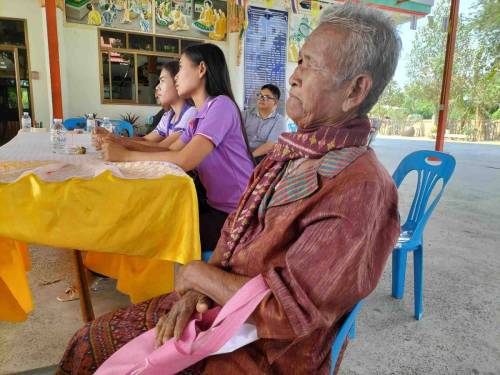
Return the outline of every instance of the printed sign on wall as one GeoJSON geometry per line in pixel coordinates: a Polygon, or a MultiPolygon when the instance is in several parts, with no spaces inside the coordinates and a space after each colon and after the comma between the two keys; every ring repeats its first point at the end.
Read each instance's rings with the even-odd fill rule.
{"type": "Polygon", "coordinates": [[[283,114],[284,109],[286,82],[287,40],[288,24],[288,13],[286,12],[256,7],[249,7],[248,14],[248,27],[245,39],[244,78],[245,88],[245,98],[244,109],[255,106],[256,100],[256,95],[264,84],[272,83],[279,87],[282,93],[282,100],[280,101],[279,112],[283,114]]]}

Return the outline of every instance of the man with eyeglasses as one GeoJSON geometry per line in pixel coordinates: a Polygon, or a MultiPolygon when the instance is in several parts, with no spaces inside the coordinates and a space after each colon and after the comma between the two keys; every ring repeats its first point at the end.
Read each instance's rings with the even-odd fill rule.
{"type": "Polygon", "coordinates": [[[286,118],[277,112],[280,96],[280,91],[278,87],[272,84],[267,84],[261,87],[260,91],[257,95],[257,103],[256,107],[245,111],[243,115],[243,119],[247,134],[250,148],[253,156],[258,164],[265,156],[268,152],[272,150],[273,146],[278,140],[279,135],[287,130],[286,118]]]}

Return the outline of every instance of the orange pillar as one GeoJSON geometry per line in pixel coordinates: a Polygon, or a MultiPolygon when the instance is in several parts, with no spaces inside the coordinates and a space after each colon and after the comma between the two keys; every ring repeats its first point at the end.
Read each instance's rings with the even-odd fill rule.
{"type": "Polygon", "coordinates": [[[436,151],[443,151],[444,143],[444,138],[447,122],[449,97],[453,66],[453,61],[455,48],[456,36],[458,22],[459,0],[451,0],[451,4],[448,27],[448,32],[446,50],[445,61],[443,75],[439,112],[438,124],[435,147],[436,151]]]}
{"type": "Polygon", "coordinates": [[[58,118],[63,119],[62,95],[61,92],[60,67],[59,60],[59,51],[57,29],[56,6],[56,0],[45,0],[46,12],[46,18],[49,53],[52,98],[53,114],[54,118],[58,118]]]}

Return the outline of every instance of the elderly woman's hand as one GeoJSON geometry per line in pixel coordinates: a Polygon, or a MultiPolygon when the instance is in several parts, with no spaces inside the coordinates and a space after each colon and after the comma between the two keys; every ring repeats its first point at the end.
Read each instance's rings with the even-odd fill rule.
{"type": "Polygon", "coordinates": [[[196,278],[201,276],[201,269],[208,266],[205,262],[201,261],[192,261],[179,269],[176,274],[175,279],[175,288],[176,292],[182,295],[190,290],[194,289],[196,278]]]}
{"type": "Polygon", "coordinates": [[[194,291],[189,291],[183,295],[181,299],[176,303],[168,313],[160,318],[156,326],[156,334],[155,347],[158,348],[171,338],[175,336],[178,339],[181,335],[195,311],[202,313],[206,312],[211,307],[212,302],[209,298],[202,294],[194,291]]]}
{"type": "Polygon", "coordinates": [[[123,146],[119,143],[115,142],[113,138],[109,138],[104,140],[102,147],[103,155],[103,159],[107,161],[126,161],[127,159],[128,150],[123,146]]]}

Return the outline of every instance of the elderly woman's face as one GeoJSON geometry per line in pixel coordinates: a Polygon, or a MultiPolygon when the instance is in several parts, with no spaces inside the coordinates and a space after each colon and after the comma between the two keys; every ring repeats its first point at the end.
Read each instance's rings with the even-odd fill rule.
{"type": "Polygon", "coordinates": [[[287,113],[299,127],[304,128],[326,124],[332,124],[342,120],[344,115],[342,105],[348,94],[347,85],[337,82],[335,78],[335,62],[332,56],[331,52],[337,43],[341,43],[343,38],[341,34],[334,31],[332,27],[322,25],[312,33],[305,43],[301,51],[298,65],[289,80],[291,87],[286,106],[287,113]]]}

